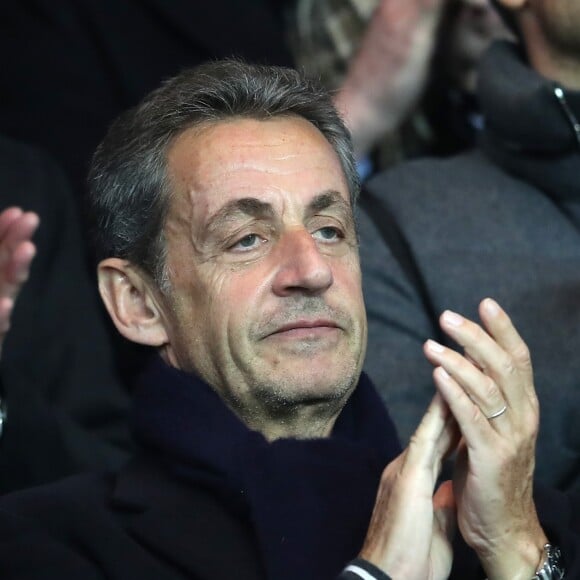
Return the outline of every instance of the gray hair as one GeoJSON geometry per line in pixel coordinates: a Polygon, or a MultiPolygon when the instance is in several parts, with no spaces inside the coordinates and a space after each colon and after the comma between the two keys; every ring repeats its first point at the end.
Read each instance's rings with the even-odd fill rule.
{"type": "Polygon", "coordinates": [[[89,216],[92,221],[93,236],[97,258],[116,257],[125,259],[144,270],[163,288],[166,284],[164,224],[167,216],[171,190],[166,167],[168,150],[173,141],[187,129],[233,118],[248,118],[264,120],[280,116],[299,116],[310,122],[321,131],[338,155],[348,185],[353,209],[360,187],[349,132],[333,105],[330,95],[316,83],[303,77],[295,70],[273,66],[251,65],[238,60],[223,60],[204,64],[182,72],[151,93],[137,106],[121,115],[113,124],[95,153],[89,175],[89,216]]]}

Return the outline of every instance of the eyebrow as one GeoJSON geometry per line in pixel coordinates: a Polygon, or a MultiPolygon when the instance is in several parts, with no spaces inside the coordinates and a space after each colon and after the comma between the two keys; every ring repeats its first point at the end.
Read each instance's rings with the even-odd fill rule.
{"type": "Polygon", "coordinates": [[[271,204],[263,202],[255,198],[240,198],[242,199],[231,200],[214,213],[208,220],[207,231],[212,232],[218,229],[222,226],[242,216],[248,216],[257,219],[272,219],[274,215],[274,211],[271,204]]]}
{"type": "Polygon", "coordinates": [[[334,205],[339,206],[341,210],[349,214],[351,210],[350,202],[346,200],[337,190],[328,190],[316,196],[308,205],[307,209],[308,213],[313,214],[324,210],[334,205]]]}
{"type": "MultiPolygon", "coordinates": [[[[218,210],[209,218],[207,228],[208,233],[214,232],[223,226],[242,216],[247,216],[257,219],[273,219],[275,215],[274,209],[270,203],[264,202],[254,198],[242,198],[229,201],[218,210]]],[[[318,195],[311,200],[306,209],[306,213],[310,215],[315,214],[332,206],[337,206],[348,215],[351,210],[350,204],[338,191],[332,190],[328,190],[318,195]]]]}

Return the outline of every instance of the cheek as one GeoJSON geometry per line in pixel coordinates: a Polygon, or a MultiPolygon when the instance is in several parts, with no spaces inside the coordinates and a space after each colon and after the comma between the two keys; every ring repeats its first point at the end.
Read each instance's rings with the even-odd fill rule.
{"type": "Polygon", "coordinates": [[[179,330],[182,342],[186,344],[197,343],[200,336],[207,336],[211,333],[215,307],[218,303],[213,299],[216,297],[212,289],[216,282],[210,277],[202,275],[199,271],[184,268],[180,271],[176,270],[171,279],[172,290],[171,294],[172,304],[171,313],[174,320],[174,324],[179,330]]]}
{"type": "Polygon", "coordinates": [[[353,317],[357,318],[362,331],[366,335],[366,325],[367,327],[366,310],[362,286],[362,274],[359,261],[357,256],[349,269],[346,279],[347,290],[353,311],[352,312],[353,317]]]}
{"type": "Polygon", "coordinates": [[[350,254],[343,259],[339,263],[335,265],[334,272],[335,281],[340,283],[340,287],[344,288],[346,294],[354,301],[362,301],[362,277],[358,254],[350,254]]]}
{"type": "Polygon", "coordinates": [[[240,340],[246,333],[247,328],[256,315],[263,289],[266,285],[264,272],[229,270],[212,277],[212,282],[206,289],[208,300],[206,307],[206,312],[210,326],[220,335],[227,334],[230,340],[240,340]]]}

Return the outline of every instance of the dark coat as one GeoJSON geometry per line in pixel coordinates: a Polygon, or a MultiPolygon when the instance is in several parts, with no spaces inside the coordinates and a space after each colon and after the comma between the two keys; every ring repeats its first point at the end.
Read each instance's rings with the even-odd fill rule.
{"type": "Polygon", "coordinates": [[[128,408],[128,396],[116,372],[110,341],[94,280],[86,265],[85,246],[73,197],[64,176],[56,164],[44,154],[34,149],[0,137],[0,209],[15,205],[38,212],[42,221],[34,239],[38,248],[29,279],[17,301],[12,317],[12,325],[2,352],[0,396],[7,407],[7,417],[0,443],[0,493],[51,481],[82,470],[120,466],[126,458],[130,444],[125,412],[128,408]]]}
{"type": "Polygon", "coordinates": [[[166,579],[172,578],[277,580],[294,578],[331,579],[360,549],[367,528],[382,470],[400,451],[394,427],[367,378],[362,378],[336,423],[331,438],[306,440],[283,439],[270,443],[259,433],[251,430],[225,405],[213,388],[197,378],[154,360],[136,390],[133,421],[135,436],[142,447],[136,459],[115,474],[79,476],[60,483],[5,496],[0,502],[0,565],[3,579],[51,578],[166,579]]]}
{"type": "MultiPolygon", "coordinates": [[[[393,426],[366,377],[362,379],[336,422],[331,438],[307,440],[283,439],[269,443],[260,434],[247,428],[208,385],[192,376],[155,362],[135,394],[134,432],[141,445],[138,455],[120,472],[78,476],[55,484],[4,496],[0,502],[0,562],[3,580],[59,579],[66,578],[127,580],[195,578],[199,580],[270,580],[293,579],[332,580],[362,547],[383,467],[400,451],[393,426]]],[[[559,493],[538,494],[539,513],[549,539],[563,549],[571,579],[579,574],[577,512],[571,500],[559,493]]],[[[452,577],[463,580],[483,577],[474,554],[463,545],[457,546],[452,577]]]]}
{"type": "Polygon", "coordinates": [[[116,477],[110,475],[78,476],[52,486],[9,496],[3,500],[0,512],[0,563],[3,579],[25,580],[78,579],[139,580],[215,579],[258,580],[264,578],[250,526],[209,490],[185,484],[172,477],[154,461],[135,460],[116,477]]]}
{"type": "MultiPolygon", "coordinates": [[[[192,580],[266,580],[252,527],[247,520],[207,487],[185,483],[168,475],[167,469],[155,461],[142,457],[131,462],[117,477],[110,474],[78,476],[52,485],[7,496],[0,502],[0,563],[3,580],[104,580],[192,580]]],[[[537,502],[548,537],[563,549],[569,578],[580,578],[578,522],[578,507],[573,500],[555,492],[540,492],[537,502]]],[[[473,558],[464,556],[462,566],[450,577],[459,580],[480,580],[484,577],[473,558]]]]}
{"type": "MultiPolygon", "coordinates": [[[[360,550],[372,511],[372,505],[384,464],[390,462],[399,450],[391,422],[365,377],[339,416],[331,438],[319,440],[280,440],[269,444],[260,434],[250,430],[226,407],[214,390],[194,377],[155,362],[135,393],[135,433],[142,446],[137,456],[118,472],[77,476],[62,482],[4,496],[0,502],[0,563],[3,580],[45,580],[69,578],[120,580],[176,580],[183,577],[201,580],[279,580],[283,578],[330,580],[360,550]]],[[[564,551],[571,579],[579,575],[577,512],[571,500],[559,493],[538,494],[538,507],[547,536],[564,551]]],[[[483,577],[473,553],[458,545],[452,578],[464,580],[483,577]]]]}
{"type": "MultiPolygon", "coordinates": [[[[369,181],[368,190],[382,202],[391,219],[387,228],[397,231],[416,279],[403,268],[391,245],[386,245],[366,212],[361,217],[361,255],[366,303],[369,317],[369,341],[365,367],[388,406],[404,442],[414,430],[433,394],[432,366],[423,358],[422,345],[429,336],[450,344],[438,328],[437,317],[447,307],[477,320],[477,304],[488,295],[495,298],[507,310],[531,350],[541,411],[536,474],[541,482],[568,488],[580,484],[580,149],[569,119],[554,94],[553,85],[524,65],[516,49],[500,43],[486,56],[480,78],[480,92],[487,125],[481,150],[446,160],[429,159],[406,163],[369,181]]],[[[569,106],[580,119],[580,92],[565,91],[569,106]]]]}

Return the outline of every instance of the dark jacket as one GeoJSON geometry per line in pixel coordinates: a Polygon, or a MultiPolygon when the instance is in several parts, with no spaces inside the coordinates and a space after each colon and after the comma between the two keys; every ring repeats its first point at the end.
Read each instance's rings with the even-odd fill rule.
{"type": "Polygon", "coordinates": [[[394,428],[367,378],[362,379],[337,421],[331,438],[307,440],[283,439],[269,444],[261,434],[248,429],[209,386],[196,378],[154,361],[135,394],[134,430],[141,449],[135,459],[117,473],[80,476],[52,485],[5,496],[0,502],[0,565],[3,580],[82,578],[133,579],[286,579],[317,580],[334,578],[359,551],[368,526],[382,470],[401,451],[394,428]]]}
{"type": "MultiPolygon", "coordinates": [[[[360,550],[368,525],[382,469],[400,451],[392,425],[367,378],[363,378],[338,419],[331,438],[318,440],[281,440],[271,443],[243,425],[209,386],[191,376],[155,363],[136,393],[134,427],[141,449],[132,461],[116,473],[77,476],[52,485],[12,494],[0,499],[0,563],[3,580],[99,579],[116,580],[173,580],[189,578],[200,580],[331,580],[360,550]]],[[[571,579],[580,574],[578,558],[577,513],[571,501],[560,493],[540,493],[537,499],[542,521],[550,540],[562,548],[571,579]]],[[[460,546],[452,578],[464,580],[484,578],[473,554],[460,546]]]]}
{"type": "Polygon", "coordinates": [[[131,447],[126,415],[130,399],[118,376],[94,276],[89,272],[84,252],[85,242],[79,222],[76,205],[66,180],[57,165],[44,154],[32,148],[0,137],[0,210],[15,205],[38,213],[41,220],[35,239],[37,250],[30,276],[17,301],[12,317],[12,326],[2,351],[0,398],[6,406],[7,416],[0,441],[0,493],[51,481],[82,470],[117,467],[124,463],[131,447]]]}
{"type": "Polygon", "coordinates": [[[53,485],[7,497],[0,504],[0,563],[3,578],[13,580],[92,579],[125,580],[229,579],[258,580],[265,578],[251,527],[247,519],[238,518],[236,512],[226,508],[215,493],[201,486],[193,486],[170,476],[158,462],[141,459],[128,466],[118,476],[108,475],[81,476],[53,485]]]}
{"type": "Polygon", "coordinates": [[[361,255],[369,323],[369,343],[366,368],[387,403],[404,442],[412,433],[433,394],[432,370],[422,354],[422,343],[430,336],[449,344],[438,329],[437,318],[446,307],[477,319],[477,304],[487,296],[495,297],[507,311],[531,349],[541,410],[541,428],[538,444],[536,475],[540,481],[565,488],[580,484],[580,145],[569,113],[580,119],[580,92],[564,91],[565,105],[554,94],[554,84],[535,73],[524,62],[515,45],[500,42],[485,56],[480,76],[480,97],[487,124],[480,150],[447,160],[424,160],[408,163],[372,179],[367,189],[382,202],[394,241],[387,246],[367,213],[361,216],[361,255]]]}

